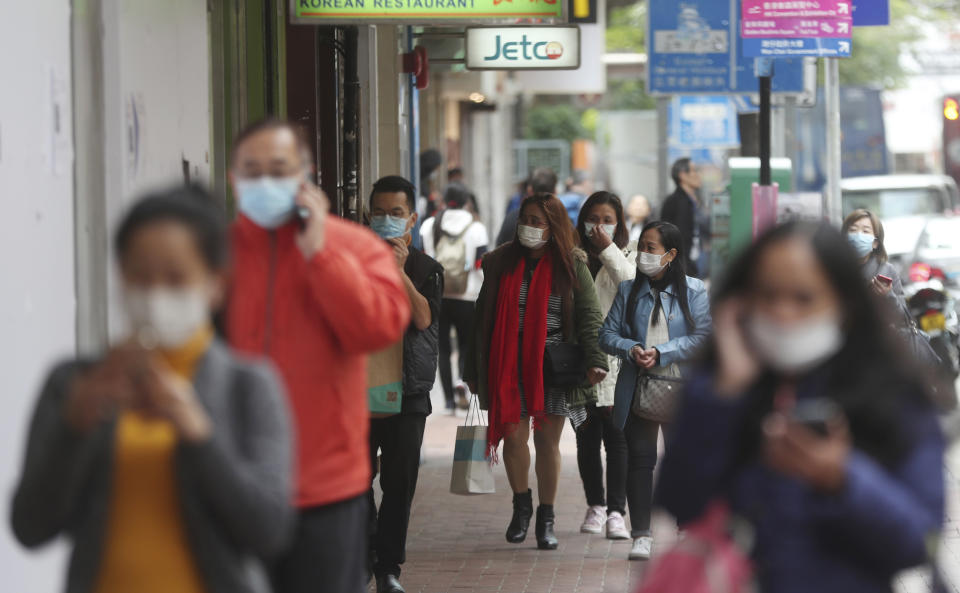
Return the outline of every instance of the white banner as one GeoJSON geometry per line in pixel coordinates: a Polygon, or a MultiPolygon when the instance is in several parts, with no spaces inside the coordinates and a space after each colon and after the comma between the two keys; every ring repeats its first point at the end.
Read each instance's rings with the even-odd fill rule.
{"type": "Polygon", "coordinates": [[[550,70],[577,69],[580,65],[580,29],[576,26],[553,27],[540,26],[532,27],[466,28],[466,68],[476,70],[490,69],[501,70],[550,70]]]}

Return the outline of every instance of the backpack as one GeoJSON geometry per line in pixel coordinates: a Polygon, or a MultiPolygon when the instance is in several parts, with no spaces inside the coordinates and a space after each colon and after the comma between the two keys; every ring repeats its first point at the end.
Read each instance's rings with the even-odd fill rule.
{"type": "Polygon", "coordinates": [[[457,235],[451,235],[442,230],[443,211],[435,218],[434,236],[435,259],[444,268],[444,297],[451,297],[460,296],[466,293],[469,275],[467,267],[467,252],[464,238],[466,233],[474,223],[469,224],[457,235]]]}
{"type": "Polygon", "coordinates": [[[654,563],[636,593],[746,593],[754,591],[753,582],[753,571],[751,563],[740,547],[727,533],[731,518],[728,505],[716,501],[709,506],[703,518],[686,528],[686,537],[654,563]]]}

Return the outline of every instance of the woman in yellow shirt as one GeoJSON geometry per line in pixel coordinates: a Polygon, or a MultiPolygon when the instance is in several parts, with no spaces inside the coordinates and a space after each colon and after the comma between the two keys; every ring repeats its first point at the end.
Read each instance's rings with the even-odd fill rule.
{"type": "Polygon", "coordinates": [[[96,361],[71,361],[54,368],[41,395],[30,431],[23,474],[14,499],[12,521],[15,534],[25,546],[39,546],[64,532],[72,538],[74,547],[66,588],[69,593],[236,593],[268,591],[257,561],[281,551],[291,531],[291,428],[280,383],[268,365],[238,359],[215,338],[210,318],[223,301],[226,257],[225,225],[210,196],[197,189],[179,189],[143,199],[132,208],[118,229],[115,245],[123,282],[124,301],[131,337],[96,361]]]}

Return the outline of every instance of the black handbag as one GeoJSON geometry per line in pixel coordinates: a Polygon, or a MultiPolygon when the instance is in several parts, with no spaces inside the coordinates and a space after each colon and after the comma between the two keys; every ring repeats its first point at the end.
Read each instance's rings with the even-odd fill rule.
{"type": "Polygon", "coordinates": [[[579,344],[565,342],[546,344],[544,356],[544,383],[545,387],[569,389],[583,384],[586,380],[586,364],[584,350],[579,344]]]}
{"type": "Polygon", "coordinates": [[[927,368],[937,368],[943,363],[930,343],[929,337],[919,329],[911,313],[898,301],[898,308],[902,318],[902,324],[896,326],[897,333],[906,345],[909,353],[914,361],[927,368]]]}
{"type": "Polygon", "coordinates": [[[631,407],[632,413],[638,417],[662,423],[668,423],[672,421],[679,401],[680,395],[685,386],[685,381],[680,375],[679,368],[675,365],[670,365],[665,373],[661,374],[648,372],[638,376],[631,407]]]}

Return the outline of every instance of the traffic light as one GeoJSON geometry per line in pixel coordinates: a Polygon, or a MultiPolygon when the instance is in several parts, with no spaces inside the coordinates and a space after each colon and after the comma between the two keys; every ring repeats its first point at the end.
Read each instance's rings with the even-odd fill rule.
{"type": "Polygon", "coordinates": [[[944,115],[945,119],[952,122],[960,119],[960,104],[956,98],[948,97],[944,101],[944,115]]]}
{"type": "Polygon", "coordinates": [[[943,101],[943,150],[944,170],[946,174],[952,176],[960,185],[960,94],[945,97],[943,101]]]}

